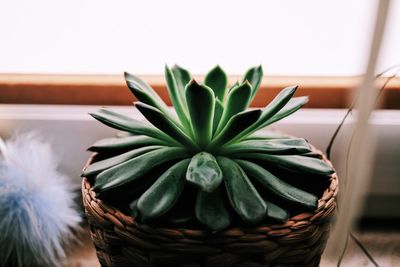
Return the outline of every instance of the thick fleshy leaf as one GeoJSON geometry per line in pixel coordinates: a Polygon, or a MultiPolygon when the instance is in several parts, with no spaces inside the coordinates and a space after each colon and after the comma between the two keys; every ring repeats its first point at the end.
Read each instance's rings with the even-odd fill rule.
{"type": "Polygon", "coordinates": [[[186,177],[187,181],[197,186],[202,190],[208,192],[212,192],[219,186],[222,181],[222,177],[223,175],[221,170],[214,156],[206,152],[201,152],[192,157],[189,166],[187,170],[186,177]]]}
{"type": "Polygon", "coordinates": [[[246,72],[244,76],[243,81],[244,83],[246,80],[251,84],[252,88],[252,91],[250,100],[252,100],[258,91],[260,87],[263,76],[263,72],[261,64],[260,66],[251,68],[246,72]]]}
{"type": "Polygon", "coordinates": [[[219,150],[220,147],[234,138],[248,127],[258,120],[261,114],[261,110],[248,110],[250,111],[245,111],[235,115],[231,118],[223,130],[216,136],[208,147],[210,149],[215,150],[219,150]]]}
{"type": "Polygon", "coordinates": [[[302,107],[308,102],[309,98],[307,96],[303,96],[301,97],[297,97],[293,98],[277,113],[271,118],[264,123],[263,122],[262,128],[286,117],[292,114],[298,110],[302,107]]]}
{"type": "Polygon", "coordinates": [[[224,176],[224,181],[228,195],[229,200],[232,206],[243,220],[249,223],[256,223],[263,219],[267,211],[267,206],[264,201],[251,183],[246,174],[238,164],[230,159],[225,157],[217,157],[217,161],[223,172],[224,176]]]}
{"type": "Polygon", "coordinates": [[[196,148],[196,146],[192,140],[179,128],[167,117],[159,110],[149,105],[139,102],[135,103],[138,110],[145,116],[147,120],[170,137],[189,148],[196,148]]]}
{"type": "Polygon", "coordinates": [[[244,140],[261,140],[280,139],[284,139],[291,138],[291,137],[281,132],[277,131],[264,130],[262,131],[257,131],[243,139],[244,140]]]}
{"type": "Polygon", "coordinates": [[[138,77],[134,75],[127,72],[125,72],[125,79],[128,87],[136,97],[138,100],[142,102],[157,108],[163,111],[169,112],[168,109],[167,105],[165,103],[161,98],[154,90],[151,86],[138,77]]]}
{"type": "Polygon", "coordinates": [[[100,109],[95,112],[90,114],[92,117],[106,125],[119,130],[125,131],[136,134],[150,136],[156,138],[160,138],[164,140],[170,141],[171,139],[166,135],[162,132],[158,130],[158,129],[147,123],[133,119],[127,116],[105,109],[100,109]]]}
{"type": "Polygon", "coordinates": [[[234,156],[238,158],[249,159],[255,159],[265,161],[271,163],[275,166],[294,171],[304,173],[308,173],[318,175],[322,175],[327,176],[332,174],[335,172],[333,168],[322,160],[316,158],[303,156],[299,155],[287,155],[283,156],[277,155],[272,155],[260,153],[241,153],[234,156]]]}
{"type": "Polygon", "coordinates": [[[223,113],[220,120],[216,133],[220,133],[225,126],[228,121],[235,115],[245,110],[248,106],[250,101],[251,91],[251,87],[250,83],[246,82],[241,85],[235,88],[228,94],[227,99],[225,103],[223,113]]]}
{"type": "Polygon", "coordinates": [[[279,92],[277,96],[265,107],[258,123],[256,124],[261,125],[270,118],[282,109],[290,100],[296,91],[298,87],[299,86],[292,86],[285,88],[279,92]]]}
{"type": "Polygon", "coordinates": [[[242,142],[231,145],[226,146],[223,151],[224,155],[230,155],[240,153],[263,153],[281,155],[297,155],[307,153],[312,151],[309,145],[305,139],[301,138],[287,138],[287,139],[255,140],[242,141],[242,142]]]}
{"type": "Polygon", "coordinates": [[[186,86],[190,81],[192,78],[190,72],[185,69],[177,65],[175,65],[172,67],[172,71],[174,75],[176,82],[178,90],[180,91],[183,97],[184,100],[185,98],[185,90],[186,86]]]}
{"type": "Polygon", "coordinates": [[[103,193],[111,189],[126,185],[133,182],[142,177],[158,166],[169,161],[178,159],[182,159],[189,156],[186,151],[186,149],[180,148],[169,148],[169,147],[152,151],[124,162],[100,173],[96,178],[94,186],[94,190],[101,195],[103,193]]]}
{"type": "Polygon", "coordinates": [[[196,210],[196,217],[201,223],[205,225],[209,228],[214,231],[219,231],[224,229],[230,225],[231,221],[229,211],[225,205],[223,197],[219,188],[213,192],[210,193],[199,190],[197,195],[195,212],[196,210]]]}
{"type": "Polygon", "coordinates": [[[268,207],[267,213],[267,217],[272,218],[280,222],[284,222],[288,219],[289,215],[289,214],[287,211],[271,202],[266,200],[264,200],[266,203],[268,207]]]}
{"type": "Polygon", "coordinates": [[[169,145],[169,142],[164,141],[159,139],[147,136],[141,135],[136,135],[134,136],[130,136],[118,138],[106,138],[97,141],[87,150],[97,152],[112,152],[131,149],[145,146],[160,145],[169,145]]]}
{"type": "Polygon", "coordinates": [[[239,136],[238,135],[238,139],[239,139],[252,133],[266,126],[267,125],[263,125],[280,110],[288,103],[297,89],[297,86],[292,86],[284,89],[264,108],[260,117],[258,121],[251,126],[239,136]]]}
{"type": "Polygon", "coordinates": [[[138,199],[133,200],[129,205],[129,208],[131,212],[131,216],[133,216],[135,218],[139,217],[139,212],[137,206],[138,199]]]}
{"type": "Polygon", "coordinates": [[[188,111],[187,108],[186,104],[185,97],[182,90],[179,90],[173,72],[167,67],[169,66],[165,66],[165,77],[167,84],[168,92],[174,107],[179,118],[187,133],[190,135],[191,131],[190,123],[187,116],[188,111]]]}
{"type": "Polygon", "coordinates": [[[156,218],[164,214],[172,208],[178,199],[182,192],[184,188],[185,182],[185,173],[190,160],[186,159],[175,164],[162,174],[158,179],[139,199],[137,203],[137,209],[139,210],[141,218],[144,220],[156,218]]]}
{"type": "Polygon", "coordinates": [[[127,161],[128,160],[144,154],[151,151],[162,148],[162,146],[147,146],[145,147],[137,148],[122,154],[109,158],[99,161],[95,162],[90,165],[83,171],[82,176],[88,176],[100,173],[101,172],[112,167],[127,161]]]}
{"type": "Polygon", "coordinates": [[[215,95],[222,103],[224,100],[227,89],[227,77],[225,73],[222,68],[218,65],[215,67],[207,73],[205,77],[204,84],[211,88],[214,92],[215,95]]]}
{"type": "Polygon", "coordinates": [[[181,123],[177,120],[175,116],[171,113],[169,108],[156,92],[145,82],[138,77],[132,74],[125,72],[125,79],[128,86],[131,91],[139,101],[151,106],[159,110],[171,121],[183,130],[185,130],[181,123]]]}
{"type": "Polygon", "coordinates": [[[297,188],[281,180],[265,169],[257,164],[251,162],[246,160],[235,160],[242,168],[250,178],[255,179],[262,185],[263,185],[268,192],[282,199],[292,203],[296,203],[300,205],[309,209],[313,210],[317,207],[317,203],[318,199],[317,197],[307,192],[297,188]]]}
{"type": "Polygon", "coordinates": [[[221,101],[216,98],[215,101],[215,107],[213,123],[213,135],[214,135],[217,129],[217,127],[220,121],[224,108],[224,107],[221,101]]]}
{"type": "Polygon", "coordinates": [[[230,92],[235,88],[239,86],[240,85],[239,81],[236,81],[235,83],[230,86],[227,92],[229,93],[230,92]]]}
{"type": "Polygon", "coordinates": [[[214,114],[215,98],[214,94],[212,90],[206,86],[200,85],[196,81],[192,80],[189,84],[186,89],[186,98],[187,102],[194,135],[196,141],[198,145],[202,148],[206,146],[210,141],[212,137],[213,122],[214,114]]]}

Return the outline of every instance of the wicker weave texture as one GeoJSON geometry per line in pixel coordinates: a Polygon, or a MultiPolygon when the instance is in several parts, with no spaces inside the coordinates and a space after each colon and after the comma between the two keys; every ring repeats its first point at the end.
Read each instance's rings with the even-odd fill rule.
{"type": "Polygon", "coordinates": [[[103,267],[184,267],[228,267],[305,266],[309,267],[318,266],[329,235],[330,222],[335,211],[336,203],[335,199],[338,192],[338,183],[337,174],[331,176],[330,185],[324,192],[318,203],[318,209],[313,213],[302,213],[291,218],[285,224],[269,225],[264,225],[253,228],[230,228],[214,235],[202,230],[157,228],[137,222],[132,217],[125,214],[97,198],[88,179],[83,179],[82,187],[83,201],[92,236],[97,252],[98,259],[103,267]]]}

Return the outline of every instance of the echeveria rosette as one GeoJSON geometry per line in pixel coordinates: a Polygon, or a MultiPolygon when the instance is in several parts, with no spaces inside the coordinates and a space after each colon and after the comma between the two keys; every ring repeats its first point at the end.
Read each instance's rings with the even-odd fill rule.
{"type": "MultiPolygon", "coordinates": [[[[261,66],[249,69],[241,82],[229,85],[225,72],[218,66],[212,69],[206,76],[203,83],[192,78],[190,73],[182,67],[175,66],[171,69],[166,66],[165,73],[169,94],[176,112],[172,112],[150,86],[136,76],[126,73],[125,78],[129,88],[139,101],[134,104],[149,122],[144,122],[104,109],[91,114],[96,119],[108,126],[130,133],[124,137],[103,139],[92,145],[90,149],[104,156],[102,160],[94,162],[83,171],[84,176],[96,175],[94,189],[100,198],[107,198],[109,192],[123,188],[129,202],[124,204],[130,208],[133,215],[146,222],[162,217],[176,205],[185,190],[196,188],[197,194],[195,200],[193,213],[199,222],[214,231],[222,230],[231,225],[232,218],[236,217],[249,224],[256,224],[271,219],[283,222],[288,218],[287,203],[299,208],[312,211],[316,209],[318,197],[292,185],[269,170],[268,166],[278,169],[280,174],[287,172],[298,173],[315,177],[329,177],[335,171],[315,153],[306,140],[262,132],[260,130],[298,110],[308,101],[308,97],[293,97],[298,86],[285,87],[264,109],[247,109],[259,89],[263,75],[261,66]],[[261,185],[263,193],[257,189],[261,185]]],[[[304,183],[310,182],[304,179],[304,183]]]]}

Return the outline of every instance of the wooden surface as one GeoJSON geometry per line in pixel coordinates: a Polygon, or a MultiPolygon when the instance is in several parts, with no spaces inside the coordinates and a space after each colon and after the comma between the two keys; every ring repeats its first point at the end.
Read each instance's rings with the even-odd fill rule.
{"type": "MultiPolygon", "coordinates": [[[[134,99],[125,84],[123,75],[55,75],[25,74],[0,74],[0,103],[29,104],[66,104],[89,105],[130,105],[134,99]]],[[[303,77],[265,76],[261,88],[251,106],[263,106],[267,103],[284,87],[296,84],[300,86],[295,96],[306,95],[310,96],[310,101],[306,107],[311,108],[347,108],[352,98],[351,91],[360,83],[360,77],[303,77]]],[[[400,78],[391,81],[386,88],[381,107],[390,109],[400,108],[400,78]]],[[[171,104],[165,85],[163,76],[140,76],[154,88],[168,104],[171,104]]],[[[237,76],[228,77],[232,83],[241,78],[237,76]]],[[[204,78],[198,75],[197,79],[201,80],[204,78]]]]}
{"type": "MultiPolygon", "coordinates": [[[[381,267],[395,267],[400,266],[400,230],[396,231],[392,230],[386,231],[378,230],[372,231],[364,231],[356,234],[370,252],[381,267]]],[[[81,241],[81,245],[76,245],[69,250],[69,255],[67,260],[63,265],[67,267],[101,267],[97,260],[94,248],[87,231],[83,231],[80,237],[81,241]]],[[[374,267],[367,258],[351,239],[350,241],[341,267],[374,267]]],[[[321,262],[321,267],[330,267],[336,266],[336,260],[325,259],[324,256],[321,262]]]]}

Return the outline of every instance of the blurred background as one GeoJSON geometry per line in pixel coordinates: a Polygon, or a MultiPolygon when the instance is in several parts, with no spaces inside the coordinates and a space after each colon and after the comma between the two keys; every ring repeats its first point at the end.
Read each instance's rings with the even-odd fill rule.
{"type": "MultiPolygon", "coordinates": [[[[368,59],[378,0],[334,0],[229,1],[225,0],[215,1],[130,1],[126,0],[108,1],[80,0],[58,1],[0,0],[0,137],[7,139],[15,133],[36,130],[52,143],[61,161],[61,171],[67,174],[78,189],[80,182],[80,171],[90,154],[84,150],[96,140],[114,135],[114,131],[96,122],[86,114],[105,105],[132,116],[140,116],[130,105],[134,99],[125,86],[122,73],[128,71],[141,76],[155,88],[165,101],[169,103],[163,77],[164,65],[180,64],[200,77],[217,64],[224,68],[233,82],[251,66],[262,64],[265,76],[259,93],[252,106],[263,106],[282,88],[295,83],[300,85],[297,95],[310,95],[310,102],[305,108],[276,125],[277,129],[305,138],[324,151],[351,103],[354,89],[358,87],[368,59]]],[[[365,198],[363,210],[357,221],[360,228],[357,233],[366,246],[384,266],[400,266],[400,208],[400,89],[399,68],[393,68],[383,77],[396,76],[386,86],[379,100],[379,109],[374,112],[370,123],[377,140],[377,146],[371,183],[365,198]]],[[[391,3],[376,74],[400,63],[400,1],[395,0],[391,3]]],[[[346,177],[346,157],[352,133],[354,119],[351,115],[339,133],[332,150],[332,160],[338,171],[343,187],[351,177],[346,177]]],[[[353,242],[346,255],[344,266],[374,266],[353,242]]],[[[69,266],[98,266],[93,250],[84,254],[80,253],[69,266]]],[[[378,87],[388,80],[380,78],[378,87]]],[[[333,263],[325,259],[323,266],[333,263]]]]}

